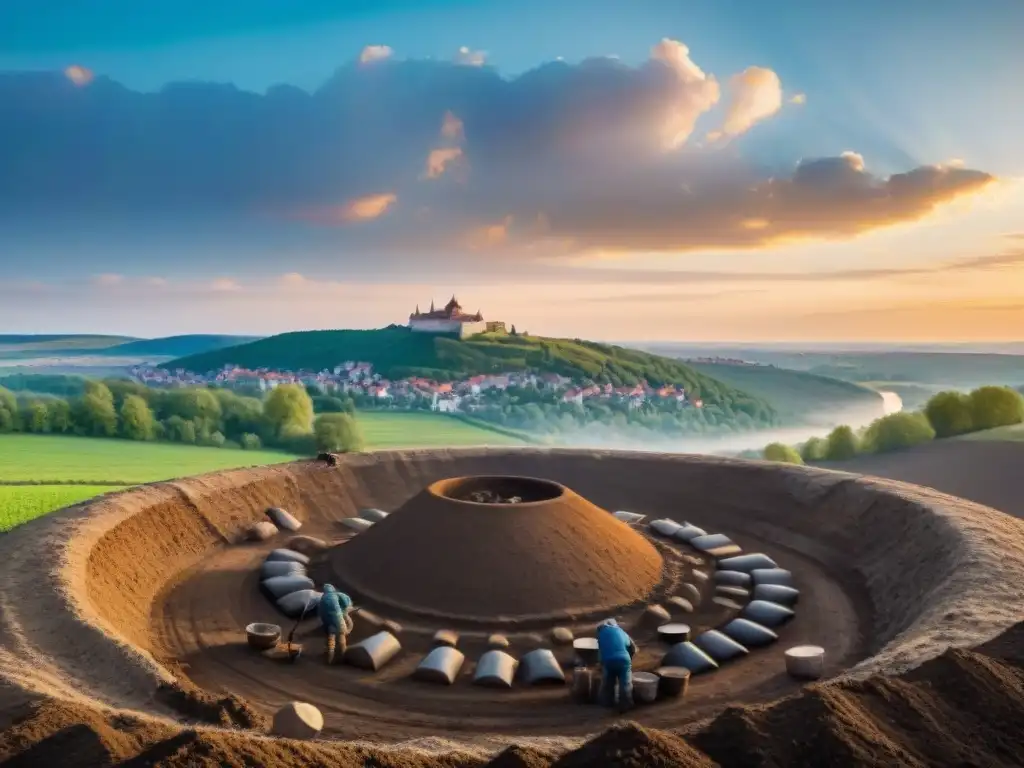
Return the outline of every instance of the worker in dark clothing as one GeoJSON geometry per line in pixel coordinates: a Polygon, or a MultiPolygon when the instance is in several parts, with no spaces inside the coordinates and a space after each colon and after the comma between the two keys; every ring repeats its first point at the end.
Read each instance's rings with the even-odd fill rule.
{"type": "Polygon", "coordinates": [[[344,657],[347,647],[347,635],[352,631],[353,623],[350,613],[353,605],[352,601],[348,595],[337,591],[332,584],[325,584],[320,602],[318,606],[318,616],[327,636],[326,660],[328,664],[333,664],[336,654],[338,658],[344,657]]]}
{"type": "Polygon", "coordinates": [[[600,692],[601,705],[611,707],[615,705],[616,689],[618,693],[618,704],[620,712],[624,712],[633,707],[632,684],[632,658],[638,650],[630,636],[617,624],[616,619],[606,619],[598,628],[597,634],[599,657],[602,668],[602,680],[600,692]]]}

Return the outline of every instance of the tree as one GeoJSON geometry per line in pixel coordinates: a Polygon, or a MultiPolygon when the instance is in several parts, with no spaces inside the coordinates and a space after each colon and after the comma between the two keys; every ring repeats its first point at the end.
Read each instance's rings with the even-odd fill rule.
{"type": "Polygon", "coordinates": [[[791,446],[782,443],[776,442],[768,445],[764,448],[763,454],[763,458],[768,461],[795,464],[803,464],[803,459],[796,449],[791,446]]]}
{"type": "Polygon", "coordinates": [[[974,431],[975,427],[973,411],[970,396],[954,391],[943,391],[930,398],[925,405],[924,412],[928,420],[938,437],[943,438],[963,434],[974,431]]]}
{"type": "Polygon", "coordinates": [[[514,324],[512,324],[511,327],[509,334],[512,336],[518,336],[516,328],[514,324]]]}
{"type": "Polygon", "coordinates": [[[828,444],[825,439],[818,437],[812,437],[805,442],[801,447],[800,454],[804,462],[813,462],[825,460],[827,451],[828,444]]]}
{"type": "Polygon", "coordinates": [[[196,442],[197,434],[194,422],[186,420],[179,415],[173,415],[164,422],[164,429],[166,438],[171,441],[192,444],[196,442]]]}
{"type": "Polygon", "coordinates": [[[341,453],[357,451],[361,450],[364,444],[363,434],[357,422],[352,416],[342,413],[328,413],[318,417],[314,426],[317,450],[322,452],[341,453]]]}
{"type": "Polygon", "coordinates": [[[858,440],[852,429],[847,424],[834,428],[826,440],[825,460],[838,461],[847,460],[855,457],[858,451],[858,440]]]}
{"type": "Polygon", "coordinates": [[[265,420],[272,436],[276,438],[293,438],[297,436],[308,435],[312,430],[314,411],[312,400],[300,384],[287,384],[275,388],[265,400],[263,410],[265,420]]]}
{"type": "Polygon", "coordinates": [[[154,439],[156,422],[148,403],[138,395],[126,395],[122,403],[120,412],[121,420],[121,435],[129,440],[148,441],[154,439]]]}
{"type": "Polygon", "coordinates": [[[40,400],[30,402],[25,411],[24,420],[24,427],[26,431],[37,434],[48,432],[50,429],[49,409],[46,403],[40,400]]]}
{"type": "Polygon", "coordinates": [[[62,399],[57,399],[48,404],[48,412],[50,423],[50,432],[62,434],[72,431],[73,426],[71,412],[71,408],[68,402],[62,399]]]}
{"type": "Polygon", "coordinates": [[[8,389],[0,387],[0,433],[5,432],[13,432],[19,427],[19,415],[17,399],[15,395],[8,389]]]}
{"type": "Polygon", "coordinates": [[[903,412],[886,415],[872,422],[865,433],[863,442],[866,449],[872,452],[881,453],[904,449],[932,440],[936,433],[925,414],[920,412],[903,412]]]}
{"type": "Polygon", "coordinates": [[[222,414],[221,403],[214,391],[203,388],[190,388],[169,391],[163,398],[161,412],[166,417],[177,415],[186,420],[195,422],[197,429],[206,428],[208,432],[219,428],[222,414]]]}
{"type": "Polygon", "coordinates": [[[1021,423],[1024,419],[1024,396],[1012,388],[1000,386],[983,386],[971,392],[969,396],[971,408],[975,429],[982,430],[1021,423]]]}
{"type": "Polygon", "coordinates": [[[247,433],[257,434],[263,426],[263,403],[257,397],[241,396],[224,390],[216,392],[221,408],[223,433],[234,440],[247,433]]]}
{"type": "Polygon", "coordinates": [[[117,413],[115,409],[113,395],[107,386],[99,382],[90,381],[86,383],[84,396],[76,399],[72,407],[72,420],[76,432],[86,435],[108,437],[115,435],[117,431],[117,413]]]}
{"type": "Polygon", "coordinates": [[[250,451],[262,449],[262,443],[258,435],[251,433],[246,433],[241,435],[239,442],[241,449],[250,451]]]}

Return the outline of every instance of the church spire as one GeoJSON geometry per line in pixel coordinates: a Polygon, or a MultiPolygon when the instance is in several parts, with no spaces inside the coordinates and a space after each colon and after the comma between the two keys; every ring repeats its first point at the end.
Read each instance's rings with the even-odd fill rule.
{"type": "Polygon", "coordinates": [[[417,303],[415,310],[415,316],[419,316],[421,314],[420,311],[418,304],[417,303]]]}
{"type": "Polygon", "coordinates": [[[430,313],[434,313],[435,311],[435,307],[433,299],[431,301],[430,309],[430,313]]]}

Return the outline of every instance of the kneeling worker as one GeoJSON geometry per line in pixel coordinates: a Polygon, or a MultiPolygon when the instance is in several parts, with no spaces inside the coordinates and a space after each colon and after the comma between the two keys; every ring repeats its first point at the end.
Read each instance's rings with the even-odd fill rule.
{"type": "Polygon", "coordinates": [[[332,665],[337,651],[339,657],[343,657],[347,647],[347,635],[352,631],[353,623],[350,613],[353,605],[352,601],[348,595],[337,591],[332,584],[325,584],[320,602],[318,606],[318,615],[327,636],[326,662],[332,665]]]}
{"type": "Polygon", "coordinates": [[[618,690],[618,702],[620,712],[625,712],[633,706],[632,687],[632,658],[638,649],[631,638],[617,623],[616,619],[607,619],[598,626],[597,636],[600,662],[602,666],[602,681],[600,693],[601,704],[610,707],[615,706],[616,690],[618,690]]]}

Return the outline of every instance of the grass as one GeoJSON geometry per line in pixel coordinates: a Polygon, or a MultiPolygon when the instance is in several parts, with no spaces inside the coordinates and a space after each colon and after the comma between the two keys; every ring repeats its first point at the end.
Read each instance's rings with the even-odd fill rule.
{"type": "Polygon", "coordinates": [[[89,482],[107,485],[127,485],[151,482],[231,468],[287,462],[296,459],[292,455],[270,451],[248,451],[156,443],[144,443],[107,439],[44,435],[0,434],[0,483],[21,482],[50,483],[73,482],[89,482]]]}
{"type": "Polygon", "coordinates": [[[1001,441],[1024,442],[1024,424],[1016,424],[967,434],[954,439],[980,441],[1001,441]]]}
{"type": "Polygon", "coordinates": [[[368,448],[375,449],[426,447],[447,447],[481,445],[514,445],[523,443],[512,437],[441,414],[363,411],[358,414],[358,421],[363,431],[368,448]]]}
{"type": "Polygon", "coordinates": [[[0,486],[0,532],[6,532],[19,525],[58,509],[80,502],[119,488],[115,486],[69,485],[59,485],[53,486],[40,485],[36,486],[0,486]]]}

